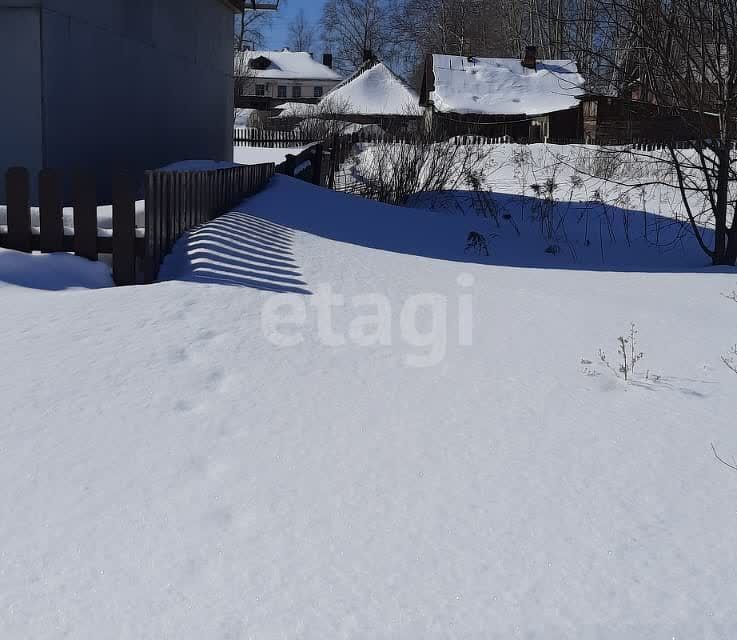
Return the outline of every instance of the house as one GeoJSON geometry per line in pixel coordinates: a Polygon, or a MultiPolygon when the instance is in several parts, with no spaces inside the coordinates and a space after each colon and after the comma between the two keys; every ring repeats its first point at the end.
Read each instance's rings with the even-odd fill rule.
{"type": "Polygon", "coordinates": [[[524,59],[498,58],[485,58],[432,54],[427,57],[423,77],[420,104],[426,108],[428,118],[437,130],[448,136],[463,135],[508,136],[512,139],[534,142],[551,140],[572,141],[582,139],[581,111],[578,98],[583,94],[584,79],[578,72],[576,62],[569,60],[538,60],[536,47],[528,47],[524,59]]]}
{"type": "Polygon", "coordinates": [[[382,62],[370,55],[354,74],[339,84],[321,102],[331,105],[332,109],[343,113],[342,119],[359,124],[376,124],[387,130],[405,129],[414,126],[422,118],[424,111],[419,104],[419,94],[382,62]]]}
{"type": "Polygon", "coordinates": [[[717,114],[703,113],[675,107],[658,105],[651,101],[645,101],[602,95],[588,95],[581,98],[582,106],[584,139],[586,143],[603,145],[612,144],[627,144],[641,142],[652,143],[674,141],[687,141],[703,135],[706,130],[717,136],[719,131],[719,119],[717,114]]]}
{"type": "Polygon", "coordinates": [[[288,130],[299,126],[301,130],[324,130],[317,120],[329,120],[333,122],[332,131],[338,130],[344,133],[371,132],[375,133],[388,132],[399,133],[414,129],[423,118],[424,111],[419,105],[419,95],[385,65],[367,52],[367,59],[351,76],[337,85],[316,105],[291,102],[286,102],[275,107],[276,115],[271,118],[270,126],[288,130]]]}
{"type": "Polygon", "coordinates": [[[285,49],[281,51],[246,51],[236,54],[236,107],[241,108],[254,108],[264,111],[272,109],[279,103],[288,100],[299,102],[316,103],[340,81],[341,77],[332,68],[332,54],[323,54],[322,63],[314,59],[311,53],[303,52],[293,52],[285,49]]]}
{"type": "Polygon", "coordinates": [[[103,196],[112,171],[124,170],[139,177],[143,171],[185,158],[232,160],[233,87],[232,68],[233,16],[244,4],[233,0],[0,0],[0,201],[4,200],[4,172],[10,166],[25,166],[33,172],[45,167],[67,170],[95,170],[103,196]]]}

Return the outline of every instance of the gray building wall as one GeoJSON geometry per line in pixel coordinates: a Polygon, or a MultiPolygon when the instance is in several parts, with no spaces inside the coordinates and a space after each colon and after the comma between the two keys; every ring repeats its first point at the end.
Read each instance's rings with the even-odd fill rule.
{"type": "Polygon", "coordinates": [[[42,164],[41,57],[39,11],[35,8],[0,8],[0,196],[4,196],[4,181],[5,165],[17,165],[37,168],[42,164]]]}
{"type": "MultiPolygon", "coordinates": [[[[25,26],[28,35],[38,26],[36,40],[40,45],[40,74],[31,61],[15,59],[19,69],[12,74],[38,80],[40,91],[23,99],[28,103],[37,101],[40,93],[42,131],[41,154],[29,152],[35,147],[31,136],[17,136],[11,145],[0,145],[0,171],[19,163],[35,170],[44,167],[93,170],[98,176],[102,197],[108,192],[111,173],[123,170],[140,177],[143,171],[179,160],[192,159],[232,160],[233,81],[232,43],[233,11],[218,0],[40,0],[36,25],[25,26]]],[[[0,0],[0,20],[7,10],[2,4],[18,5],[18,0],[0,0]]],[[[5,130],[5,120],[0,120],[0,127],[5,130]]],[[[0,69],[9,65],[0,61],[0,69]]]]}

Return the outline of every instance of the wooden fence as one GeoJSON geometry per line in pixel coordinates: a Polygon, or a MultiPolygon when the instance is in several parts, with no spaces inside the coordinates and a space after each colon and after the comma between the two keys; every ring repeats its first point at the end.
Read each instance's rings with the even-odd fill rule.
{"type": "MultiPolygon", "coordinates": [[[[680,141],[670,142],[670,143],[661,141],[657,142],[646,142],[638,141],[630,145],[633,151],[662,151],[672,148],[678,150],[683,150],[696,149],[697,145],[695,141],[680,141]]],[[[737,150],[737,141],[733,141],[728,144],[732,150],[737,150]]]]}
{"type": "Polygon", "coordinates": [[[251,128],[234,128],[234,146],[241,146],[263,147],[274,148],[282,148],[297,147],[315,142],[315,140],[307,137],[303,134],[297,131],[289,130],[278,130],[251,128]]]}
{"type": "Polygon", "coordinates": [[[284,162],[276,166],[276,172],[281,174],[299,178],[317,185],[324,185],[325,181],[323,173],[324,163],[323,164],[324,148],[322,144],[318,143],[311,145],[298,154],[287,154],[284,162]]]}
{"type": "Polygon", "coordinates": [[[99,229],[95,179],[86,174],[75,175],[72,182],[73,227],[65,229],[63,216],[62,173],[48,169],[41,171],[38,177],[39,206],[38,211],[38,227],[32,227],[30,200],[30,175],[26,168],[11,168],[6,173],[7,218],[5,233],[0,227],[0,247],[28,252],[36,250],[43,253],[68,252],[96,261],[99,254],[112,254],[113,277],[117,285],[126,285],[155,280],[164,257],[184,232],[219,215],[265,185],[274,173],[274,163],[197,171],[147,171],[144,180],[145,215],[143,228],[136,227],[136,185],[129,176],[120,175],[113,177],[112,204],[112,229],[99,229]]]}
{"type": "Polygon", "coordinates": [[[246,165],[206,171],[150,171],[145,173],[145,199],[146,205],[145,228],[145,247],[144,280],[149,283],[157,277],[159,266],[182,233],[212,219],[234,207],[246,197],[260,190],[270,179],[274,172],[274,163],[246,165]]]}

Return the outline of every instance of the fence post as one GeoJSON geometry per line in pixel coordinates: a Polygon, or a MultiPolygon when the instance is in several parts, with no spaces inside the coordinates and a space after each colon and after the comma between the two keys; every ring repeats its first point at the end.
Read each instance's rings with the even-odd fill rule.
{"type": "Polygon", "coordinates": [[[112,187],[113,203],[113,277],[116,285],[134,285],[136,281],[135,223],[135,200],[134,191],[129,177],[125,175],[115,175],[113,179],[112,187]]]}
{"type": "Polygon", "coordinates": [[[56,171],[49,169],[44,169],[39,174],[40,231],[40,250],[44,253],[62,252],[64,248],[64,236],[63,215],[59,181],[59,177],[56,171]]]}
{"type": "Polygon", "coordinates": [[[98,257],[97,246],[97,236],[98,232],[96,188],[95,181],[91,175],[84,173],[80,173],[74,176],[74,249],[75,255],[95,261],[98,257]]]}
{"type": "Polygon", "coordinates": [[[312,165],[312,183],[318,186],[322,186],[322,172],[323,150],[323,144],[317,144],[314,148],[314,159],[312,165]]]}
{"type": "Polygon", "coordinates": [[[294,173],[296,168],[296,157],[292,154],[286,154],[284,165],[285,169],[285,175],[292,177],[294,177],[294,173]]]}
{"type": "Polygon", "coordinates": [[[19,167],[12,167],[6,173],[7,219],[8,233],[7,240],[9,248],[19,251],[30,252],[32,248],[32,236],[30,210],[30,194],[29,173],[27,169],[19,167]]]}
{"type": "Polygon", "coordinates": [[[144,186],[145,210],[144,216],[145,224],[145,241],[144,262],[143,266],[144,270],[143,277],[145,283],[150,283],[154,281],[158,274],[158,264],[156,249],[158,240],[157,237],[157,231],[156,218],[159,214],[158,201],[156,190],[156,181],[154,171],[145,171],[144,186]]]}

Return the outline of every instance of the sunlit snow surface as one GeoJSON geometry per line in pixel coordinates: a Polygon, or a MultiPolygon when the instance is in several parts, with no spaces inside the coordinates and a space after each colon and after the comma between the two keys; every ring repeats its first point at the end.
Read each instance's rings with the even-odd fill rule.
{"type": "MultiPolygon", "coordinates": [[[[494,223],[476,216],[392,208],[277,176],[269,187],[230,214],[182,238],[162,269],[162,282],[151,286],[48,291],[46,276],[19,282],[8,275],[6,252],[0,253],[0,399],[0,637],[45,639],[362,638],[729,638],[737,635],[737,475],[713,459],[710,442],[726,456],[737,453],[734,419],[737,378],[719,360],[735,341],[737,305],[721,295],[737,285],[735,271],[706,269],[703,257],[689,244],[678,255],[618,241],[604,269],[599,253],[552,256],[532,226],[495,231],[494,223]],[[354,297],[379,293],[392,305],[392,345],[326,345],[319,339],[313,299],[328,285],[346,300],[333,316],[333,330],[344,335],[361,312],[354,297]],[[400,311],[412,295],[438,293],[447,299],[448,332],[445,357],[431,368],[408,367],[407,357],[426,351],[403,340],[398,328],[400,311]],[[277,348],[262,333],[262,308],[278,291],[306,304],[299,345],[277,348]],[[616,364],[616,338],[636,322],[644,355],[634,383],[626,384],[597,360],[601,347],[616,364]],[[471,292],[473,305],[473,346],[457,344],[459,295],[471,292]],[[463,250],[470,230],[500,234],[489,257],[463,250]]],[[[66,274],[67,286],[80,287],[88,277],[66,274]]],[[[82,270],[98,268],[69,257],[82,270]]]]}

